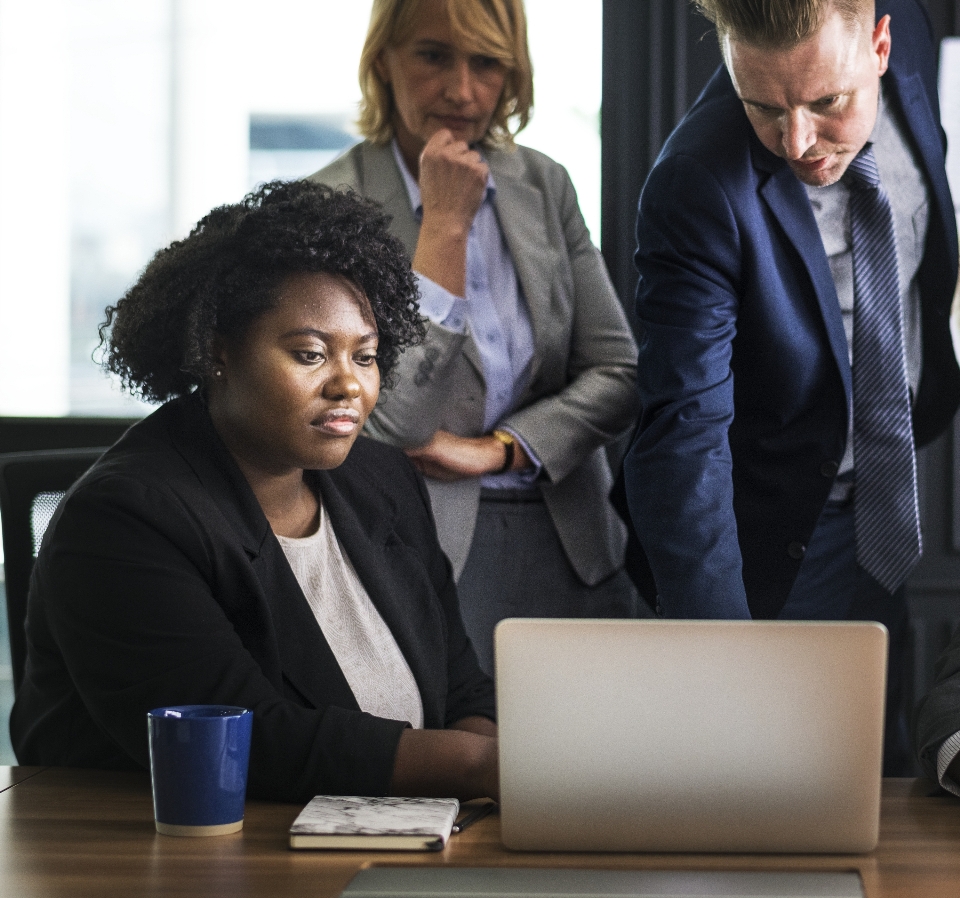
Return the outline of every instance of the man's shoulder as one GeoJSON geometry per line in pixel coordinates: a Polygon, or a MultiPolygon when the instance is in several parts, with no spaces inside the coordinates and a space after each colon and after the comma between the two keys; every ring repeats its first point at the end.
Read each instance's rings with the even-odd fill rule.
{"type": "Polygon", "coordinates": [[[890,14],[891,50],[889,62],[889,74],[895,77],[908,77],[915,73],[921,73],[929,83],[930,88],[934,88],[937,73],[938,55],[934,42],[932,28],[927,11],[917,0],[881,0],[877,4],[877,18],[890,14]]]}
{"type": "Polygon", "coordinates": [[[748,163],[753,152],[752,130],[740,100],[736,94],[725,69],[719,68],[707,86],[668,138],[658,158],[656,165],[681,156],[693,160],[717,173],[748,163]]]}
{"type": "Polygon", "coordinates": [[[932,28],[928,12],[924,4],[918,0],[877,0],[876,7],[876,17],[878,21],[885,15],[891,15],[891,31],[895,42],[898,31],[908,31],[915,36],[924,36],[928,41],[932,39],[932,28]]]}

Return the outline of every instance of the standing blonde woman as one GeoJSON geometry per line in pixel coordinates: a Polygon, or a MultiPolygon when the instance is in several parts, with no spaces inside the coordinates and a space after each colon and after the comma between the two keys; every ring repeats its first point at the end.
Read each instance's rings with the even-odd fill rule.
{"type": "Polygon", "coordinates": [[[599,253],[592,244],[566,170],[546,156],[513,143],[513,133],[527,124],[532,104],[532,77],[522,0],[375,0],[359,70],[362,93],[360,127],[367,139],[313,177],[330,185],[347,185],[382,204],[392,219],[391,230],[405,243],[419,282],[422,312],[427,318],[427,339],[400,359],[396,387],[384,393],[366,428],[371,436],[403,447],[427,479],[442,545],[454,565],[465,623],[485,670],[492,671],[492,629],[506,616],[632,616],[637,600],[622,569],[626,535],[607,499],[612,478],[603,447],[631,424],[638,410],[634,384],[636,348],[599,253]]]}

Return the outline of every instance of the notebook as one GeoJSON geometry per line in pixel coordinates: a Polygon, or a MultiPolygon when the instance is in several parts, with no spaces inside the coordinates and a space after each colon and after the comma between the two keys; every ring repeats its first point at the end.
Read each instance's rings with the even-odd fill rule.
{"type": "Polygon", "coordinates": [[[887,635],[881,624],[850,622],[625,621],[509,619],[495,630],[495,662],[499,731],[502,840],[506,848],[528,850],[857,853],[872,850],[878,841],[887,635]]]}
{"type": "Polygon", "coordinates": [[[291,826],[289,834],[291,848],[350,850],[442,850],[448,840],[459,810],[459,802],[455,799],[403,797],[331,796],[315,796],[304,808],[291,826]]]}

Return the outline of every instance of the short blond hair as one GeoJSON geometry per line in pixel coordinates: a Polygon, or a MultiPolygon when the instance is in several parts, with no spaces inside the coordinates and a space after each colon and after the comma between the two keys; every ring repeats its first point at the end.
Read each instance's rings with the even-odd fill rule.
{"type": "Polygon", "coordinates": [[[800,44],[818,32],[832,11],[837,11],[849,28],[870,20],[871,26],[875,8],[875,0],[694,0],[695,7],[715,25],[722,46],[724,39],[728,37],[752,46],[767,48],[791,47],[800,44]]]}
{"type": "MultiPolygon", "coordinates": [[[[457,46],[468,52],[496,58],[506,69],[504,89],[486,134],[481,142],[485,146],[512,146],[514,135],[528,124],[533,104],[533,77],[527,40],[526,19],[522,0],[446,0],[447,13],[457,46]]],[[[392,91],[377,73],[376,61],[384,49],[401,45],[408,39],[416,24],[423,0],[374,0],[368,32],[360,59],[359,76],[362,98],[359,109],[358,127],[361,134],[373,143],[384,144],[393,138],[395,106],[392,91]]]]}

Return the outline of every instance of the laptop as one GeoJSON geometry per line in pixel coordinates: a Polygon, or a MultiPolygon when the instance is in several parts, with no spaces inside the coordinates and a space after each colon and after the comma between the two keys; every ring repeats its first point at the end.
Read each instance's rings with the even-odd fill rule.
{"type": "Polygon", "coordinates": [[[853,871],[810,872],[682,871],[660,871],[536,868],[370,867],[360,871],[341,894],[341,898],[506,898],[837,898],[864,898],[860,877],[853,871]]]}
{"type": "Polygon", "coordinates": [[[568,620],[508,619],[495,630],[495,660],[500,749],[501,827],[504,846],[520,850],[581,851],[859,853],[872,850],[878,842],[887,641],[887,631],[879,623],[843,622],[568,620]]]}

